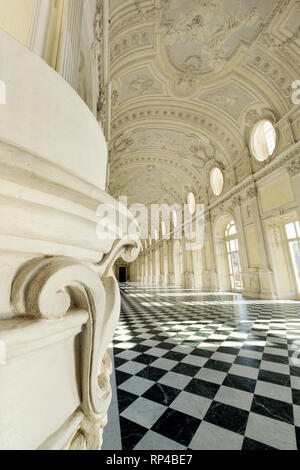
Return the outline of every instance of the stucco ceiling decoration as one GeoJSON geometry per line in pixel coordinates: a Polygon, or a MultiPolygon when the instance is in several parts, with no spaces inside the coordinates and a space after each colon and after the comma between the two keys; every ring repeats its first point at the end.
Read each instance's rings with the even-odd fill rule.
{"type": "Polygon", "coordinates": [[[185,187],[195,192],[197,201],[212,202],[216,200],[210,189],[209,172],[213,165],[219,166],[224,172],[226,191],[258,168],[249,153],[246,139],[251,119],[266,110],[275,123],[291,108],[291,84],[299,71],[300,1],[294,0],[110,0],[110,28],[112,92],[111,97],[112,110],[110,150],[110,170],[112,185],[110,189],[114,196],[129,194],[131,201],[148,203],[166,201],[171,202],[186,202],[185,187]]]}

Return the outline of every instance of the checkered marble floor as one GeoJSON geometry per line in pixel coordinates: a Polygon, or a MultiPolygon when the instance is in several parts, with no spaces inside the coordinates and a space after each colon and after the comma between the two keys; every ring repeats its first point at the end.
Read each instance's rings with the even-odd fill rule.
{"type": "Polygon", "coordinates": [[[121,317],[113,342],[120,421],[123,450],[205,450],[224,449],[237,450],[300,449],[300,355],[295,348],[300,348],[300,302],[249,300],[237,294],[203,293],[199,291],[170,288],[140,287],[124,283],[121,287],[122,299],[121,317]]]}

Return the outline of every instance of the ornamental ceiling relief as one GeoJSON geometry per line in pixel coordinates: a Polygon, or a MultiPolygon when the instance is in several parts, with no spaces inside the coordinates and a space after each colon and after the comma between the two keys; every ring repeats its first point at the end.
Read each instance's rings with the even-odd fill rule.
{"type": "Polygon", "coordinates": [[[291,84],[299,72],[300,2],[295,0],[110,0],[111,84],[111,138],[109,143],[110,155],[110,191],[113,196],[127,195],[129,200],[146,204],[166,202],[186,202],[185,187],[192,188],[198,202],[213,202],[215,198],[210,190],[208,169],[217,164],[224,173],[226,191],[257,168],[251,161],[245,138],[245,129],[250,118],[266,108],[277,121],[291,108],[291,84]]]}

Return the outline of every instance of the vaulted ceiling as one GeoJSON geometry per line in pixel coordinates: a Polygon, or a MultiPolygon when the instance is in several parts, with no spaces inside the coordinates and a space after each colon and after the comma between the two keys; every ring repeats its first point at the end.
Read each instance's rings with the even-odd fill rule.
{"type": "Polygon", "coordinates": [[[293,105],[291,99],[291,83],[300,77],[299,39],[300,35],[300,1],[290,0],[110,0],[110,63],[111,87],[110,192],[113,196],[127,195],[130,203],[185,203],[187,191],[193,191],[197,200],[207,204],[215,200],[209,184],[210,169],[217,165],[224,171],[226,191],[260,167],[250,156],[247,144],[248,131],[259,117],[268,117],[275,122],[285,115],[293,105]]]}

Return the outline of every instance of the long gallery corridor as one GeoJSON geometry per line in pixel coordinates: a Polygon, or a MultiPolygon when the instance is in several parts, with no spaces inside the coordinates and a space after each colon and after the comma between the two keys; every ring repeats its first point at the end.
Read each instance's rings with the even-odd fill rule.
{"type": "Polygon", "coordinates": [[[198,291],[172,287],[143,287],[130,284],[121,284],[122,306],[120,321],[114,339],[114,354],[121,433],[123,450],[161,449],[165,450],[228,449],[244,450],[283,449],[300,449],[300,361],[294,343],[300,339],[300,310],[298,301],[274,301],[248,300],[238,294],[205,293],[198,291]]]}

